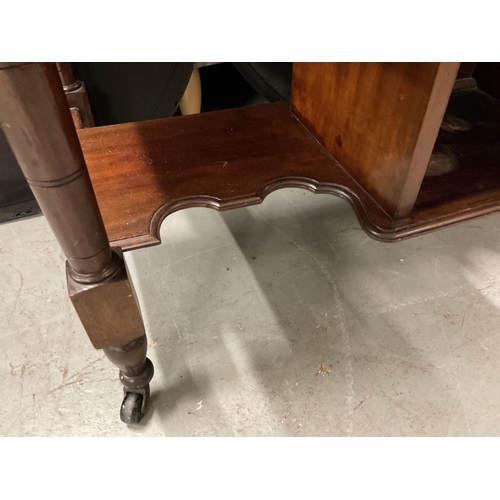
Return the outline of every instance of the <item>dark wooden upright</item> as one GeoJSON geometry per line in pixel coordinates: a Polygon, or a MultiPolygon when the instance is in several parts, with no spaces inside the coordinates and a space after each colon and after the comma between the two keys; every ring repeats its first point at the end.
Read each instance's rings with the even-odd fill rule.
{"type": "Polygon", "coordinates": [[[55,64],[21,63],[1,63],[0,68],[0,119],[3,129],[29,184],[67,259],[67,276],[69,295],[86,331],[95,348],[104,349],[109,358],[121,368],[120,376],[128,393],[139,394],[141,412],[135,412],[131,419],[135,421],[145,409],[148,385],[153,373],[151,362],[146,359],[146,338],[142,319],[121,253],[111,249],[82,153],[80,145],[55,64]],[[128,385],[129,377],[140,378],[140,385],[134,380],[128,385]]]}
{"type": "Polygon", "coordinates": [[[80,80],[76,77],[71,63],[63,62],[56,63],[59,74],[72,116],[74,122],[77,129],[84,128],[93,127],[95,124],[86,89],[85,83],[80,80]]]}

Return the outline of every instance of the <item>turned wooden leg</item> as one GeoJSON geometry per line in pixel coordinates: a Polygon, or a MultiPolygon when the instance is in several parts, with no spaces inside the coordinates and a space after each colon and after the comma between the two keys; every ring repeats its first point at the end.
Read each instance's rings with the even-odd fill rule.
{"type": "Polygon", "coordinates": [[[93,116],[85,86],[83,82],[76,78],[71,63],[58,62],[56,64],[63,89],[65,93],[76,129],[92,127],[95,125],[93,116]]]}
{"type": "Polygon", "coordinates": [[[144,327],[131,281],[129,279],[125,264],[120,251],[113,250],[113,259],[116,263],[116,271],[99,282],[91,283],[78,281],[73,268],[67,262],[67,280],[69,296],[95,348],[103,348],[108,359],[119,368],[119,376],[124,388],[124,397],[120,411],[120,418],[125,423],[130,424],[139,423],[148,408],[150,390],[149,385],[154,373],[153,363],[146,357],[147,343],[144,327]]]}
{"type": "Polygon", "coordinates": [[[67,279],[69,296],[94,347],[105,350],[107,357],[119,367],[121,380],[126,392],[121,414],[123,420],[128,423],[139,422],[148,404],[149,383],[153,375],[153,365],[146,357],[146,338],[142,318],[121,252],[111,249],[82,153],[55,63],[0,63],[0,122],[15,155],[31,188],[67,259],[67,279]]]}

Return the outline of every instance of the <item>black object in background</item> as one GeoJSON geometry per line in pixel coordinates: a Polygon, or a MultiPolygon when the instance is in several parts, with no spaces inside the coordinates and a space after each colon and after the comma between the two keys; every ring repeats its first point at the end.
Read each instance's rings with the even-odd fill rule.
{"type": "Polygon", "coordinates": [[[289,100],[291,95],[292,63],[236,63],[223,63],[201,67],[200,73],[202,88],[202,112],[219,110],[285,100],[289,100]]]}
{"type": "Polygon", "coordinates": [[[268,101],[263,96],[256,91],[236,69],[232,63],[220,63],[214,65],[204,66],[200,68],[200,75],[202,90],[202,96],[201,111],[204,112],[227,109],[264,103],[268,101]]]}
{"type": "Polygon", "coordinates": [[[82,62],[73,64],[80,79],[85,83],[96,126],[117,124],[173,116],[182,97],[192,72],[194,63],[88,63],[82,62]]]}
{"type": "Polygon", "coordinates": [[[15,157],[2,130],[0,128],[0,223],[35,215],[41,212],[28,184],[24,177],[15,157]]]}
{"type": "Polygon", "coordinates": [[[283,100],[290,100],[291,96],[292,68],[293,63],[289,62],[273,62],[269,63],[255,62],[235,62],[233,65],[253,88],[270,102],[275,102],[283,100]]]}

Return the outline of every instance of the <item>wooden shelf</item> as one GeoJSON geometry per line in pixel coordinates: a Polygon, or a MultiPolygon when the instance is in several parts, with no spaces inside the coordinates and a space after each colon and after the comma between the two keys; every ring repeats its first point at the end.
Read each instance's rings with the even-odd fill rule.
{"type": "Polygon", "coordinates": [[[276,103],[188,116],[85,129],[78,132],[92,182],[110,240],[124,249],[136,248],[160,243],[159,228],[164,217],[182,208],[195,207],[207,207],[222,210],[260,203],[273,190],[284,187],[302,187],[313,191],[330,192],[346,197],[356,206],[365,226],[371,226],[362,207],[367,206],[378,223],[387,226],[390,222],[384,213],[343,170],[290,112],[286,103],[276,103]]]}
{"type": "Polygon", "coordinates": [[[160,243],[159,229],[164,217],[178,210],[193,207],[205,207],[224,210],[261,203],[268,193],[280,188],[297,187],[320,193],[328,193],[342,197],[351,203],[363,228],[370,236],[383,241],[394,241],[413,236],[469,218],[498,210],[491,197],[474,194],[462,201],[452,197],[443,205],[434,202],[430,192],[437,192],[437,184],[423,190],[417,209],[407,218],[393,221],[301,124],[290,111],[287,103],[275,103],[188,116],[78,130],[79,138],[108,235],[113,245],[128,250],[160,243]]]}

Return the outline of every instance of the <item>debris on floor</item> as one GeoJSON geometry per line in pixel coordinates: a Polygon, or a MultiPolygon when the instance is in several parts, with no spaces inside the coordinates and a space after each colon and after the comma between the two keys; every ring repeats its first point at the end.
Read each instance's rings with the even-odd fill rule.
{"type": "Polygon", "coordinates": [[[319,366],[318,370],[318,374],[319,374],[324,377],[328,376],[330,373],[332,369],[332,365],[329,364],[325,362],[322,362],[319,366]]]}

